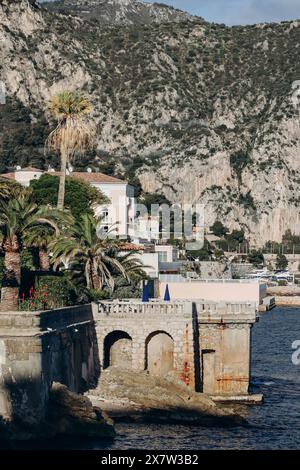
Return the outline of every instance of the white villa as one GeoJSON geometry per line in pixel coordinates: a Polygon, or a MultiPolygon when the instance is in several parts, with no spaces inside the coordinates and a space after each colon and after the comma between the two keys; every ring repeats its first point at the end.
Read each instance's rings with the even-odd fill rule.
{"type": "MultiPolygon", "coordinates": [[[[69,172],[68,176],[80,179],[92,185],[106,195],[109,199],[110,203],[96,208],[96,213],[103,215],[103,225],[104,229],[108,229],[113,224],[118,223],[117,227],[118,235],[125,238],[134,236],[135,201],[134,194],[134,188],[125,181],[102,173],[93,172],[89,170],[86,172],[69,172]]],[[[12,179],[24,186],[29,186],[31,181],[35,179],[39,179],[42,175],[46,173],[57,176],[60,174],[54,171],[46,172],[37,168],[29,167],[24,168],[19,167],[13,172],[0,175],[2,177],[12,179]]]]}

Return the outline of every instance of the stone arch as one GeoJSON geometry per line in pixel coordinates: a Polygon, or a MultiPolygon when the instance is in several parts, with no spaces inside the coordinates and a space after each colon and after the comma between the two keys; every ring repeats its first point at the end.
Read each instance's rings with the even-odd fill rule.
{"type": "Polygon", "coordinates": [[[124,331],[119,330],[115,330],[110,333],[105,337],[104,342],[104,352],[103,369],[107,368],[111,366],[116,366],[124,368],[132,368],[132,338],[129,334],[124,331]]]}
{"type": "Polygon", "coordinates": [[[164,331],[155,331],[148,336],[146,340],[146,368],[152,375],[163,376],[174,369],[174,341],[171,335],[164,331]]]}

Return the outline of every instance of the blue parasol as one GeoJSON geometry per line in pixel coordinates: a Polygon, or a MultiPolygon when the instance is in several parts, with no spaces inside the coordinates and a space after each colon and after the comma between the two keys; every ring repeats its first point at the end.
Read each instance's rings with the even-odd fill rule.
{"type": "Polygon", "coordinates": [[[171,300],[170,295],[168,283],[166,286],[164,298],[164,301],[169,302],[171,300]]]}
{"type": "Polygon", "coordinates": [[[145,302],[149,302],[150,298],[149,293],[149,287],[148,283],[144,285],[143,290],[143,297],[142,301],[145,302]]]}

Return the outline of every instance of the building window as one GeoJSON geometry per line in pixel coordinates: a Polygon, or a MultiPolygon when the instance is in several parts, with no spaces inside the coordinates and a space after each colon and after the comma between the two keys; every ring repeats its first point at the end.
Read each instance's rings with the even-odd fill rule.
{"type": "Polygon", "coordinates": [[[108,222],[109,212],[107,208],[106,208],[102,210],[100,215],[101,215],[102,222],[106,223],[108,222]]]}
{"type": "Polygon", "coordinates": [[[165,251],[160,251],[162,252],[158,252],[158,256],[159,262],[164,263],[162,262],[167,262],[167,252],[165,251]]]}

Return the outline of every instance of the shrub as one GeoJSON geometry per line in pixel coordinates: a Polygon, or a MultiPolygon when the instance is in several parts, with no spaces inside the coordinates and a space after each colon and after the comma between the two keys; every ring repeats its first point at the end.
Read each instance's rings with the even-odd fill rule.
{"type": "Polygon", "coordinates": [[[249,253],[248,257],[248,261],[252,264],[257,267],[264,264],[264,257],[262,251],[258,250],[253,250],[249,253]]]}
{"type": "Polygon", "coordinates": [[[130,283],[125,279],[119,276],[116,280],[116,287],[114,291],[112,296],[114,299],[131,298],[142,298],[142,294],[141,279],[139,278],[131,279],[130,283]]]}
{"type": "Polygon", "coordinates": [[[224,251],[222,250],[216,249],[214,253],[215,258],[218,259],[222,259],[220,258],[224,257],[224,251]]]}
{"type": "Polygon", "coordinates": [[[278,254],[276,260],[276,268],[281,270],[285,270],[288,266],[288,261],[285,255],[281,254],[278,254]]]}
{"type": "Polygon", "coordinates": [[[36,289],[32,287],[29,292],[29,296],[30,297],[26,298],[24,293],[20,302],[20,307],[19,307],[21,311],[31,311],[46,310],[49,308],[48,301],[48,284],[43,286],[36,289]]]}
{"type": "Polygon", "coordinates": [[[241,244],[245,242],[245,235],[243,230],[233,230],[231,234],[227,235],[227,237],[226,237],[228,242],[234,244],[234,245],[239,244],[241,244]]]}
{"type": "Polygon", "coordinates": [[[73,283],[69,277],[67,273],[63,274],[57,275],[40,275],[36,277],[35,286],[35,291],[47,290],[47,295],[45,308],[50,309],[58,308],[75,305],[78,301],[78,295],[75,287],[73,283]]]}
{"type": "Polygon", "coordinates": [[[216,236],[221,237],[225,236],[228,232],[228,229],[224,226],[222,222],[218,221],[216,221],[210,229],[213,233],[216,236]]]}
{"type": "Polygon", "coordinates": [[[108,299],[110,298],[110,295],[108,291],[93,289],[89,289],[88,292],[89,299],[91,302],[95,302],[108,299]]]}
{"type": "MultiPolygon", "coordinates": [[[[79,219],[83,213],[87,212],[93,214],[91,207],[93,203],[101,204],[105,204],[109,202],[107,197],[100,191],[84,181],[73,177],[66,177],[66,188],[65,201],[66,207],[68,207],[75,218],[79,219]]],[[[33,198],[38,204],[45,205],[49,204],[55,206],[57,202],[57,198],[59,185],[59,177],[47,174],[43,174],[40,179],[31,181],[31,187],[33,190],[33,198]]]]}
{"type": "Polygon", "coordinates": [[[240,151],[240,152],[235,153],[230,156],[230,164],[236,173],[238,177],[239,181],[241,181],[241,178],[243,170],[251,163],[251,158],[248,152],[244,152],[240,151]]]}

